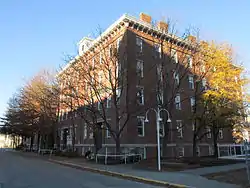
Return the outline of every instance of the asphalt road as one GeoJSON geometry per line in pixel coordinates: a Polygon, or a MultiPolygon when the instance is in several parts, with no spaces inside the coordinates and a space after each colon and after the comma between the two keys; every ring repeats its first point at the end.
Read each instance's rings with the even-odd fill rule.
{"type": "Polygon", "coordinates": [[[80,170],[51,163],[40,159],[32,158],[27,158],[23,157],[11,152],[5,151],[0,150],[0,188],[106,188],[110,187],[111,188],[115,187],[119,188],[123,188],[127,187],[132,188],[152,188],[156,186],[153,186],[144,184],[116,178],[93,173],[80,170]]]}

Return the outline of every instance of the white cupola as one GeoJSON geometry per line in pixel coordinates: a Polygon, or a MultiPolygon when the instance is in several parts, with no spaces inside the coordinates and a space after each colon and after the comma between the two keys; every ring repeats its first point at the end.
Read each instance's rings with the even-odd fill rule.
{"type": "Polygon", "coordinates": [[[85,51],[86,52],[91,46],[93,41],[93,39],[86,37],[84,37],[78,44],[78,53],[79,55],[83,55],[85,51]]]}

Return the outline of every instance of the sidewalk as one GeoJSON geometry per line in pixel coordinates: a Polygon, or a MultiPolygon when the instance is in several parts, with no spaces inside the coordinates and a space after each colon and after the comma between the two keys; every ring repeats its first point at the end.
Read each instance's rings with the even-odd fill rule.
{"type": "Polygon", "coordinates": [[[186,187],[207,188],[237,188],[241,186],[239,186],[231,184],[223,183],[213,180],[209,180],[205,178],[198,175],[186,173],[176,172],[157,172],[144,170],[140,170],[134,169],[129,165],[105,165],[97,164],[82,162],[79,160],[70,159],[64,160],[60,160],[50,159],[50,161],[64,165],[79,168],[83,168],[81,169],[88,170],[98,172],[103,173],[108,172],[109,175],[115,174],[119,174],[125,178],[124,176],[141,178],[145,180],[151,180],[153,181],[165,183],[171,185],[172,183],[173,187],[186,187]]]}
{"type": "MultiPolygon", "coordinates": [[[[39,158],[47,160],[51,162],[79,169],[102,174],[135,181],[156,185],[172,188],[188,187],[197,188],[240,188],[240,186],[231,184],[224,183],[213,180],[209,180],[204,177],[201,177],[198,172],[203,170],[201,169],[193,169],[193,171],[197,170],[196,174],[187,171],[177,172],[158,172],[145,170],[133,169],[131,165],[127,165],[123,164],[119,165],[105,165],[92,163],[88,162],[81,158],[75,158],[73,159],[53,156],[50,158],[47,156],[41,156],[35,153],[29,153],[17,152],[24,156],[39,158]]],[[[215,167],[220,171],[220,167],[215,167]]],[[[222,166],[225,168],[226,166],[222,166]]],[[[207,170],[207,172],[211,172],[207,170]]]]}

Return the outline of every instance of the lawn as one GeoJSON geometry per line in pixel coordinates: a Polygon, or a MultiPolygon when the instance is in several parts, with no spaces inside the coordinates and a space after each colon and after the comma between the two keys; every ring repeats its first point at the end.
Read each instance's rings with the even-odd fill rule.
{"type": "MultiPolygon", "coordinates": [[[[184,158],[163,158],[161,162],[162,164],[161,166],[163,171],[180,171],[190,169],[206,167],[214,166],[218,166],[231,164],[242,163],[242,161],[240,161],[229,159],[218,159],[211,157],[199,157],[195,158],[189,157],[191,158],[188,157],[184,158]]],[[[151,170],[157,170],[157,160],[154,158],[151,159],[143,160],[136,164],[135,167],[136,168],[146,169],[151,170]]]]}
{"type": "Polygon", "coordinates": [[[250,186],[248,182],[247,173],[245,168],[243,169],[233,170],[231,171],[216,173],[204,175],[204,177],[208,178],[209,179],[215,180],[228,183],[240,185],[244,188],[250,188],[250,186]]]}

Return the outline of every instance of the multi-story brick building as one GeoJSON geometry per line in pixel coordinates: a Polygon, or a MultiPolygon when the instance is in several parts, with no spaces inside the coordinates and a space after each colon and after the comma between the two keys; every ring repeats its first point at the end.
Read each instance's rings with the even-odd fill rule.
{"type": "MultiPolygon", "coordinates": [[[[196,89],[195,78],[201,75],[207,68],[199,63],[199,71],[194,72],[195,60],[195,37],[179,38],[168,32],[169,25],[164,22],[160,22],[154,27],[151,22],[151,17],[145,14],[141,14],[139,19],[125,14],[114,23],[96,39],[84,38],[79,42],[79,55],[63,69],[59,76],[64,84],[64,75],[66,71],[84,57],[84,67],[80,67],[86,70],[94,64],[99,67],[98,71],[105,71],[101,61],[110,61],[104,57],[108,56],[115,49],[118,55],[113,60],[118,64],[107,68],[114,72],[118,69],[120,72],[126,70],[126,82],[122,95],[120,92],[119,111],[126,110],[123,116],[117,121],[116,102],[112,102],[115,96],[101,97],[102,102],[96,99],[96,109],[99,110],[105,108],[105,119],[99,114],[95,122],[101,125],[109,121],[111,126],[116,127],[117,122],[122,124],[126,121],[126,124],[119,135],[120,139],[121,148],[138,148],[138,151],[144,154],[144,157],[154,157],[156,154],[157,139],[156,134],[156,118],[153,112],[148,113],[149,123],[145,123],[145,114],[148,108],[159,108],[164,107],[170,112],[171,124],[161,123],[161,136],[162,148],[166,150],[166,154],[170,156],[188,156],[192,155],[193,123],[191,119],[196,98],[195,95],[196,89]]],[[[61,145],[72,145],[72,132],[74,132],[75,141],[74,145],[82,154],[88,150],[94,150],[94,143],[93,132],[86,121],[77,113],[73,114],[72,110],[77,111],[75,107],[71,109],[62,104],[60,106],[60,121],[58,129],[61,145]],[[72,125],[72,119],[74,119],[74,125],[72,125]]],[[[109,130],[105,128],[98,134],[101,145],[111,151],[115,148],[115,142],[109,130]]],[[[198,154],[203,155],[207,155],[212,153],[212,141],[211,134],[207,134],[198,144],[197,149],[198,154]]],[[[222,129],[219,134],[219,143],[232,143],[232,137],[231,130],[227,129],[222,129]]],[[[79,103],[73,102],[75,106],[79,107],[78,112],[83,107],[88,104],[88,101],[83,101],[84,96],[79,103]]],[[[81,90],[87,90],[84,86],[80,86],[78,81],[74,86],[81,90]]],[[[201,87],[206,87],[206,81],[204,77],[201,87]]],[[[80,69],[71,69],[75,72],[80,69]]],[[[70,76],[75,75],[71,71],[70,76]]],[[[162,113],[162,117],[166,117],[162,113]]]]}

